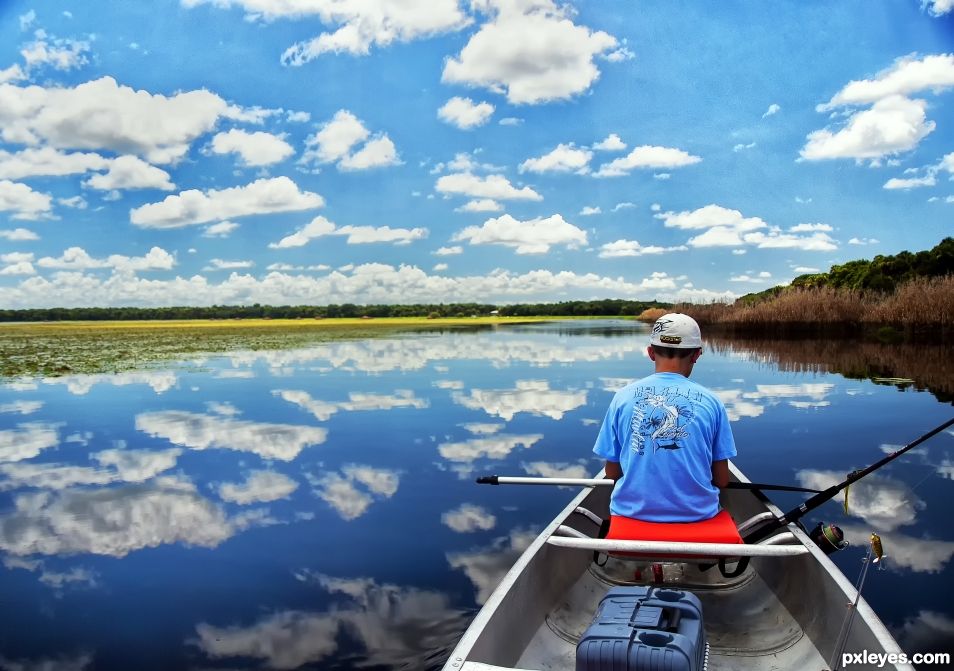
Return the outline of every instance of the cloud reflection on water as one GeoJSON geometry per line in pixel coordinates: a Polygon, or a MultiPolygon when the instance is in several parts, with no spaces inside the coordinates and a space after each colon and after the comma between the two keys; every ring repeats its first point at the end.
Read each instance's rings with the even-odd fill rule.
{"type": "Polygon", "coordinates": [[[222,500],[244,505],[259,502],[269,502],[289,497],[298,487],[298,482],[278,472],[265,470],[251,472],[243,483],[224,483],[218,487],[218,493],[222,500]]]}
{"type": "Polygon", "coordinates": [[[333,507],[344,520],[350,521],[362,516],[375,501],[390,498],[397,492],[401,476],[396,470],[380,469],[365,465],[350,464],[344,466],[340,472],[325,473],[320,475],[306,472],[305,477],[312,486],[313,493],[333,507]]]}
{"type": "Polygon", "coordinates": [[[339,602],[327,612],[279,610],[247,626],[218,626],[204,622],[196,626],[197,639],[190,642],[212,659],[253,658],[262,662],[257,668],[292,669],[309,664],[317,664],[336,656],[351,658],[360,667],[409,670],[429,667],[441,662],[464,630],[470,617],[468,612],[451,607],[449,597],[441,592],[377,583],[373,578],[338,578],[303,570],[295,576],[304,583],[320,586],[327,594],[337,596],[339,602]],[[347,648],[348,639],[357,650],[347,648]]]}
{"type": "Polygon", "coordinates": [[[549,383],[544,380],[517,380],[513,389],[490,390],[472,389],[466,394],[458,392],[451,393],[454,402],[469,409],[480,410],[509,422],[517,413],[528,413],[560,421],[566,413],[586,404],[587,396],[586,391],[566,391],[550,389],[549,383]]]}
{"type": "Polygon", "coordinates": [[[37,456],[44,450],[59,445],[58,429],[61,424],[33,422],[18,424],[16,429],[6,430],[0,430],[0,462],[15,462],[33,458],[37,456]]]}
{"type": "Polygon", "coordinates": [[[831,403],[826,398],[834,392],[836,385],[828,383],[803,383],[801,384],[757,384],[755,390],[733,389],[713,389],[713,391],[726,407],[730,421],[737,421],[743,417],[753,418],[760,417],[768,407],[772,407],[784,402],[797,409],[807,409],[827,406],[831,403]]]}
{"type": "MultiPolygon", "coordinates": [[[[521,467],[528,475],[549,478],[587,478],[592,475],[584,464],[556,463],[538,461],[536,462],[522,462],[521,467]]],[[[596,470],[595,466],[592,470],[596,470]]]]}
{"type": "Polygon", "coordinates": [[[340,342],[295,350],[242,352],[228,355],[233,367],[252,366],[261,361],[273,371],[325,362],[336,371],[377,374],[395,371],[405,372],[422,370],[439,362],[458,361],[481,361],[494,368],[505,368],[521,363],[537,367],[617,359],[622,360],[627,354],[645,349],[645,343],[637,338],[614,340],[613,347],[606,347],[603,338],[593,336],[591,340],[578,339],[571,343],[556,339],[533,338],[505,331],[492,334],[444,334],[439,337],[409,337],[340,342]]]}
{"type": "Polygon", "coordinates": [[[468,533],[478,531],[486,531],[494,528],[496,521],[496,516],[486,509],[475,504],[463,503],[457,508],[443,513],[441,519],[443,524],[458,533],[468,533]]]}
{"type": "Polygon", "coordinates": [[[57,657],[44,657],[36,659],[11,659],[0,655],[0,668],[4,671],[84,671],[93,661],[93,654],[86,652],[82,652],[73,656],[65,655],[57,657]]]}
{"type": "Polygon", "coordinates": [[[324,443],[328,433],[327,429],[320,427],[247,421],[186,411],[158,411],[138,414],[135,419],[136,429],[154,437],[164,438],[176,445],[198,450],[217,448],[253,453],[264,459],[273,459],[288,461],[295,459],[305,447],[324,443]]]}
{"type": "Polygon", "coordinates": [[[918,652],[925,653],[954,652],[954,619],[946,614],[929,610],[920,610],[916,616],[906,618],[902,626],[898,628],[893,628],[893,633],[904,650],[911,654],[918,652]]]}
{"type": "Polygon", "coordinates": [[[429,400],[416,397],[411,390],[396,390],[391,394],[383,394],[352,392],[348,393],[348,401],[329,402],[313,398],[309,393],[299,390],[276,390],[271,393],[286,401],[298,406],[310,413],[320,421],[327,421],[335,414],[340,411],[363,411],[390,410],[400,408],[425,409],[430,406],[429,400]]]}
{"type": "Polygon", "coordinates": [[[98,586],[98,575],[93,571],[84,567],[75,566],[65,571],[56,571],[48,568],[43,560],[28,560],[17,557],[4,557],[2,563],[4,567],[10,570],[20,569],[39,573],[39,582],[55,590],[59,595],[65,586],[93,588],[98,586]]]}
{"type": "MultiPolygon", "coordinates": [[[[923,573],[940,573],[954,555],[954,542],[921,538],[895,532],[879,532],[886,554],[885,565],[890,569],[897,567],[923,573]]],[[[868,527],[849,525],[840,525],[846,539],[854,546],[867,547],[872,529],[868,527]]]]}
{"type": "Polygon", "coordinates": [[[445,558],[453,569],[462,570],[476,588],[475,601],[478,605],[483,605],[503,578],[519,557],[530,545],[539,534],[539,530],[527,529],[514,529],[505,537],[497,538],[488,546],[463,552],[448,553],[445,558]]]}
{"type": "Polygon", "coordinates": [[[117,487],[92,489],[70,488],[54,493],[45,491],[15,495],[13,512],[0,516],[0,550],[15,555],[66,555],[86,553],[122,557],[135,550],[178,542],[200,547],[214,547],[235,533],[238,527],[231,522],[220,507],[198,494],[193,483],[175,477],[162,477],[144,484],[130,484],[117,487]]]}
{"type": "Polygon", "coordinates": [[[143,482],[175,466],[178,457],[183,450],[174,448],[167,450],[137,450],[113,449],[92,453],[91,458],[106,468],[96,468],[56,463],[16,463],[0,464],[0,473],[5,477],[0,482],[0,490],[23,488],[35,488],[57,490],[79,485],[103,485],[118,481],[131,482],[143,482]]]}
{"type": "Polygon", "coordinates": [[[157,394],[162,394],[177,386],[177,375],[171,371],[131,371],[106,374],[82,374],[57,377],[47,377],[40,379],[44,385],[64,385],[72,395],[87,395],[95,385],[107,385],[115,387],[141,384],[149,386],[157,394]]]}
{"type": "MultiPolygon", "coordinates": [[[[915,523],[917,512],[925,507],[925,503],[917,497],[907,484],[888,477],[873,474],[851,485],[849,489],[849,501],[848,514],[856,517],[860,517],[873,526],[879,533],[892,531],[901,526],[915,523]]],[[[844,480],[844,473],[826,470],[803,469],[797,472],[796,476],[801,486],[819,490],[824,490],[844,480]]]]}
{"type": "Polygon", "coordinates": [[[437,447],[441,456],[450,461],[459,462],[472,462],[480,458],[503,459],[517,447],[529,448],[544,438],[543,434],[512,435],[504,434],[496,434],[490,437],[473,438],[463,441],[442,443],[437,447]]]}
{"type": "Polygon", "coordinates": [[[0,414],[13,414],[28,415],[38,411],[43,407],[44,402],[40,401],[34,401],[18,400],[10,403],[0,404],[0,414]]]}

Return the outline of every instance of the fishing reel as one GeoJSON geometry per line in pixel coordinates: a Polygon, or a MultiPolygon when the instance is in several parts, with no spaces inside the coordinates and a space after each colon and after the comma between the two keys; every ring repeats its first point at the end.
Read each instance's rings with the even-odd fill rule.
{"type": "Polygon", "coordinates": [[[834,553],[849,546],[849,542],[844,539],[844,534],[840,528],[833,524],[823,522],[819,522],[809,535],[813,542],[827,555],[834,553]]]}

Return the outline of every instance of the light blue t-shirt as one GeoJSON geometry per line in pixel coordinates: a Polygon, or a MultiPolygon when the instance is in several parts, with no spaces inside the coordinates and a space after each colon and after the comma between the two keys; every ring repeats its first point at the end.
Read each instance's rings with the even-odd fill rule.
{"type": "Polygon", "coordinates": [[[653,522],[691,522],[711,518],[719,512],[719,489],[712,484],[712,462],[737,456],[735,444],[725,407],[717,397],[704,387],[677,373],[656,373],[628,385],[616,393],[607,412],[593,451],[605,460],[620,463],[623,475],[614,488],[610,505],[612,514],[653,522]]]}

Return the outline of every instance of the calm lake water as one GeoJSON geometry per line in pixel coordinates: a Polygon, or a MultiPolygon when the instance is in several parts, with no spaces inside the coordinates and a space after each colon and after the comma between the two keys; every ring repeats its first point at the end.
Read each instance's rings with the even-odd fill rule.
{"type": "MultiPolygon", "coordinates": [[[[628,322],[568,322],[525,327],[439,332],[319,345],[301,350],[239,353],[145,372],[3,381],[0,400],[0,669],[416,669],[440,666],[468,622],[521,551],[574,493],[564,488],[477,487],[476,474],[590,475],[601,466],[589,451],[613,391],[650,371],[644,326],[628,322]]],[[[824,488],[954,416],[952,350],[820,342],[710,341],[692,377],[716,391],[727,406],[740,451],[736,463],[753,480],[824,488]]],[[[945,432],[852,488],[848,515],[839,499],[815,511],[805,524],[825,520],[840,524],[854,545],[834,558],[850,580],[857,578],[868,533],[880,532],[888,555],[887,570],[869,573],[864,595],[910,653],[954,648],[954,533],[949,516],[954,500],[954,434],[945,432]]],[[[795,494],[772,496],[786,510],[802,500],[795,494]]]]}

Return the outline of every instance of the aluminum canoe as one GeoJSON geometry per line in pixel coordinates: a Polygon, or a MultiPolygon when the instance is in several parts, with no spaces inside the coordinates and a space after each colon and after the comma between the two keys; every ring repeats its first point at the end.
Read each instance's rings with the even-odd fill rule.
{"type": "MultiPolygon", "coordinates": [[[[702,600],[706,634],[710,647],[708,671],[762,671],[786,669],[813,671],[829,670],[847,612],[857,595],[854,585],[797,525],[790,525],[767,552],[785,556],[754,556],[741,576],[725,579],[717,569],[702,570],[698,563],[665,560],[666,585],[693,592],[702,600]]],[[[602,568],[593,562],[592,551],[564,546],[576,542],[569,534],[596,537],[596,524],[577,510],[582,507],[601,517],[607,516],[611,487],[584,488],[526,549],[479,611],[443,667],[444,671],[567,671],[575,669],[576,643],[591,621],[601,598],[612,586],[652,583],[651,561],[610,558],[602,568]]],[[[903,651],[863,598],[859,599],[843,651],[898,655],[903,651]]],[[[766,512],[779,517],[782,513],[758,490],[723,489],[721,504],[738,523],[766,512]]],[[[748,479],[731,463],[732,479],[748,483],[748,479]]],[[[913,671],[911,664],[885,664],[882,668],[913,671]]]]}

